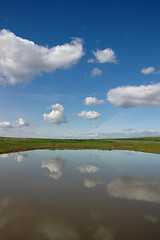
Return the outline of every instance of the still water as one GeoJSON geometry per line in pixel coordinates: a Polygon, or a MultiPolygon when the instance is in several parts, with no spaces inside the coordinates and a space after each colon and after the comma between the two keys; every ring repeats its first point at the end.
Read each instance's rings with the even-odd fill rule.
{"type": "Polygon", "coordinates": [[[115,240],[160,240],[160,155],[128,151],[75,150],[58,150],[54,151],[48,150],[37,150],[24,152],[0,155],[0,239],[5,240],[115,240]]]}

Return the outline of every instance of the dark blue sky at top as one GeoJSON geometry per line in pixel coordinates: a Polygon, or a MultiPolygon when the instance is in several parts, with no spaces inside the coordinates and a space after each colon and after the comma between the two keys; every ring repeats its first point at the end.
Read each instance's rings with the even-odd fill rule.
{"type": "MultiPolygon", "coordinates": [[[[41,105],[37,105],[38,101],[32,99],[27,97],[35,93],[42,94],[59,94],[72,96],[71,98],[61,97],[61,104],[65,104],[71,105],[72,97],[77,96],[77,105],[73,105],[69,108],[73,113],[77,107],[82,107],[82,102],[85,97],[89,95],[96,96],[104,99],[108,90],[119,86],[148,84],[153,80],[156,84],[159,80],[159,75],[151,75],[143,76],[140,72],[143,67],[154,66],[158,72],[160,68],[160,1],[106,1],[102,0],[96,1],[54,1],[49,0],[43,1],[15,1],[1,0],[0,7],[0,29],[6,28],[15,34],[15,35],[32,41],[39,45],[51,47],[70,42],[72,37],[78,37],[84,39],[84,48],[85,54],[78,64],[66,70],[57,70],[53,73],[45,74],[36,77],[31,83],[24,87],[19,85],[13,86],[9,86],[0,89],[0,93],[3,101],[5,101],[5,106],[2,110],[4,115],[5,109],[10,110],[10,100],[18,113],[22,112],[21,98],[23,95],[23,107],[25,104],[26,110],[25,118],[27,115],[27,110],[33,112],[35,107],[41,114],[41,108],[54,103],[51,98],[44,99],[40,101],[41,105]],[[101,49],[112,48],[117,56],[118,64],[88,64],[87,60],[93,57],[92,50],[101,49]],[[104,73],[97,79],[90,79],[90,72],[94,67],[99,67],[104,73]],[[32,103],[34,109],[30,108],[32,103]]],[[[108,105],[108,110],[111,114],[115,114],[115,108],[108,105]]],[[[11,117],[12,113],[7,113],[7,116],[11,117]]]]}

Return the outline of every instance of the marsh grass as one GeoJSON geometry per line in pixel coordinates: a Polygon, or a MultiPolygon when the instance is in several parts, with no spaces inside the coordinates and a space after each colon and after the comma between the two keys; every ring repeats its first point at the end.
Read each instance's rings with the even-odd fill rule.
{"type": "Polygon", "coordinates": [[[111,150],[128,150],[144,152],[160,154],[160,144],[158,143],[153,143],[160,141],[160,138],[152,138],[130,139],[117,139],[116,141],[109,139],[47,139],[25,138],[8,138],[0,137],[0,154],[5,153],[24,151],[28,150],[43,149],[48,149],[57,150],[55,149],[63,150],[68,149],[72,150],[85,149],[90,149],[111,150]],[[139,140],[138,141],[140,142],[133,142],[135,141],[139,140]]]}

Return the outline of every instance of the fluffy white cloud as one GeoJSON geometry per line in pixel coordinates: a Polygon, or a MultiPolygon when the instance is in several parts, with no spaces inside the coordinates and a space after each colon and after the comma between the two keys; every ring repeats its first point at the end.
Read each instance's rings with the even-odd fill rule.
{"type": "Polygon", "coordinates": [[[30,123],[26,121],[22,118],[20,118],[15,122],[18,124],[12,124],[12,123],[8,121],[0,122],[0,129],[4,129],[13,128],[25,126],[30,126],[30,123]]]}
{"type": "Polygon", "coordinates": [[[87,111],[89,112],[85,111],[81,111],[81,112],[76,115],[80,117],[81,117],[86,120],[90,120],[99,118],[101,115],[101,114],[95,111],[87,111]]]}
{"type": "Polygon", "coordinates": [[[104,100],[99,100],[95,97],[86,97],[84,101],[85,105],[99,105],[104,103],[104,100]]]}
{"type": "Polygon", "coordinates": [[[117,62],[115,53],[114,52],[111,48],[107,48],[103,50],[99,50],[93,51],[93,53],[95,56],[96,60],[100,63],[107,63],[105,62],[111,63],[115,63],[117,62]]]}
{"type": "Polygon", "coordinates": [[[67,119],[64,113],[65,111],[65,110],[63,106],[57,103],[58,104],[55,104],[51,105],[52,111],[48,114],[44,113],[43,116],[44,121],[48,121],[47,122],[59,124],[67,122],[67,119]]]}
{"type": "Polygon", "coordinates": [[[131,177],[125,177],[117,179],[116,179],[108,184],[107,187],[107,191],[112,197],[119,198],[124,198],[130,200],[136,200],[143,201],[160,203],[160,180],[158,179],[139,179],[131,177]]]}
{"type": "Polygon", "coordinates": [[[17,127],[28,126],[30,126],[30,123],[26,121],[22,118],[20,118],[15,122],[17,123],[17,127]]]}
{"type": "Polygon", "coordinates": [[[49,172],[50,172],[49,177],[54,179],[56,180],[60,178],[63,174],[64,169],[66,161],[67,160],[65,160],[58,158],[54,158],[56,159],[46,160],[42,161],[42,168],[48,168],[49,172]]]}
{"type": "Polygon", "coordinates": [[[80,166],[79,165],[76,169],[81,172],[84,173],[94,173],[100,170],[99,166],[98,165],[90,164],[86,164],[88,163],[84,164],[80,166]]]}
{"type": "Polygon", "coordinates": [[[147,67],[149,68],[144,68],[141,70],[141,74],[142,73],[146,75],[153,73],[155,70],[155,68],[153,67],[147,67]]]}
{"type": "Polygon", "coordinates": [[[3,84],[12,84],[12,85],[23,82],[26,82],[31,79],[37,74],[41,72],[50,72],[54,71],[59,68],[68,68],[72,65],[77,63],[82,56],[84,55],[83,51],[83,47],[82,40],[78,38],[74,38],[69,44],[59,45],[51,48],[40,46],[31,41],[18,37],[13,33],[4,29],[0,31],[0,82],[3,84]]]}
{"type": "Polygon", "coordinates": [[[7,121],[3,121],[5,122],[0,122],[0,128],[10,128],[14,127],[14,125],[7,121]]]}
{"type": "Polygon", "coordinates": [[[98,68],[93,68],[93,70],[91,72],[91,76],[92,76],[95,77],[93,76],[98,76],[102,75],[102,70],[101,70],[98,68]]]}
{"type": "Polygon", "coordinates": [[[107,100],[113,104],[117,106],[119,106],[125,108],[135,107],[139,105],[149,106],[153,106],[152,107],[160,105],[160,83],[155,84],[136,86],[132,86],[120,87],[113,89],[110,90],[107,94],[107,100]]]}
{"type": "Polygon", "coordinates": [[[85,187],[90,188],[96,187],[97,185],[101,185],[103,182],[101,180],[97,179],[84,179],[84,181],[83,182],[85,187]]]}

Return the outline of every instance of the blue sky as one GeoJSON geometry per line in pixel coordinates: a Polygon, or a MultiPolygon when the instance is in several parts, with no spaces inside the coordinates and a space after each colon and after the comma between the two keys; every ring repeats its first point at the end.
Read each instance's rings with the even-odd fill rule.
{"type": "Polygon", "coordinates": [[[0,13],[0,136],[59,138],[99,138],[153,136],[160,136],[160,40],[160,16],[159,11],[160,5],[158,1],[90,1],[5,1],[1,0],[0,13]]]}

